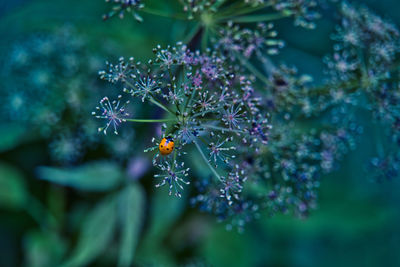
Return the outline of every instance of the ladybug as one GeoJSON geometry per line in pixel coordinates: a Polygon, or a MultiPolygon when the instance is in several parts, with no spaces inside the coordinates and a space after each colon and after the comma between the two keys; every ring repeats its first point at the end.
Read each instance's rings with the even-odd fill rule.
{"type": "Polygon", "coordinates": [[[159,145],[159,150],[161,155],[166,156],[164,155],[168,155],[173,151],[174,147],[174,142],[172,138],[172,137],[169,137],[169,136],[162,139],[159,145]]]}

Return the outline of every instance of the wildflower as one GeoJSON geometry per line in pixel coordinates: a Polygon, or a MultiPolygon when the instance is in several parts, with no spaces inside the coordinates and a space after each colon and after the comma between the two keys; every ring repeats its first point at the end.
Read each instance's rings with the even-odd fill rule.
{"type": "Polygon", "coordinates": [[[369,167],[368,170],[372,172],[372,173],[371,177],[377,181],[380,182],[384,180],[390,180],[398,176],[400,172],[400,155],[399,155],[395,153],[391,153],[382,157],[373,157],[370,161],[369,167]]]}
{"type": "Polygon", "coordinates": [[[240,124],[243,120],[244,114],[243,116],[242,109],[239,104],[237,107],[232,106],[229,108],[225,110],[223,115],[222,120],[226,126],[228,126],[230,130],[235,129],[241,129],[240,124]]]}
{"type": "Polygon", "coordinates": [[[229,205],[233,204],[235,200],[239,200],[240,198],[240,194],[242,191],[243,187],[243,183],[246,179],[246,177],[242,177],[244,173],[240,170],[238,165],[235,165],[235,169],[231,171],[227,177],[222,179],[222,186],[220,190],[221,194],[221,197],[226,199],[229,205]]]}
{"type": "Polygon", "coordinates": [[[106,20],[116,15],[118,15],[120,19],[124,19],[125,12],[130,13],[131,13],[138,22],[142,22],[143,21],[142,17],[136,12],[144,8],[144,5],[141,0],[106,0],[106,2],[110,2],[114,3],[114,5],[111,12],[108,13],[103,15],[103,20],[106,20]]]}
{"type": "Polygon", "coordinates": [[[222,54],[227,55],[228,58],[233,61],[240,61],[242,57],[249,59],[252,55],[256,55],[259,59],[263,58],[267,55],[276,55],[280,49],[284,46],[284,42],[276,39],[277,32],[273,30],[273,23],[266,24],[262,23],[258,23],[256,29],[242,28],[230,21],[225,27],[220,26],[219,33],[219,38],[212,39],[215,49],[221,51],[222,54]]]}
{"type": "Polygon", "coordinates": [[[199,96],[198,100],[194,103],[193,107],[196,111],[200,112],[203,117],[206,113],[207,112],[212,112],[214,108],[216,103],[213,98],[214,97],[213,95],[209,96],[209,92],[207,91],[205,91],[202,93],[199,92],[199,96]]]}
{"type": "MultiPolygon", "coordinates": [[[[264,119],[258,108],[260,101],[254,95],[250,79],[242,75],[232,75],[225,63],[225,58],[213,53],[201,53],[197,51],[193,52],[180,42],[176,46],[163,49],[158,45],[155,50],[155,59],[148,62],[148,64],[130,63],[132,74],[126,76],[121,81],[124,87],[124,91],[134,97],[141,97],[143,101],[153,103],[166,112],[171,119],[150,120],[140,120],[144,122],[166,122],[162,129],[161,137],[152,139],[153,146],[144,151],[149,152],[154,151],[153,166],[165,174],[157,174],[155,178],[163,178],[157,187],[168,183],[170,187],[170,192],[174,191],[176,196],[180,196],[186,180],[181,180],[190,169],[183,169],[182,155],[186,153],[186,146],[194,145],[216,180],[220,182],[227,199],[235,198],[238,189],[232,182],[243,183],[246,179],[246,171],[236,162],[237,146],[241,145],[241,139],[253,135],[253,139],[258,135],[262,139],[266,139],[268,127],[268,121],[264,119]],[[159,152],[159,143],[165,136],[169,136],[174,140],[175,150],[167,155],[159,152]],[[216,170],[210,163],[217,167],[219,161],[226,163],[227,175],[224,174],[225,170],[216,170]],[[180,68],[184,69],[184,79],[177,79],[173,73],[180,68]],[[209,158],[205,154],[203,145],[209,149],[209,158]],[[140,74],[146,72],[146,77],[140,74]],[[207,89],[201,87],[207,84],[207,89]]],[[[110,113],[107,109],[105,115],[99,116],[113,122],[115,117],[118,125],[125,117],[125,109],[117,115],[114,107],[110,113]]],[[[107,73],[111,77],[118,76],[119,69],[115,68],[107,73]]],[[[112,83],[115,82],[102,73],[102,78],[112,83]]],[[[266,144],[265,140],[257,145],[259,147],[266,144]]],[[[250,153],[257,150],[252,147],[250,153]]]]}
{"type": "Polygon", "coordinates": [[[169,194],[171,195],[173,191],[176,197],[181,197],[183,188],[183,185],[187,185],[191,183],[185,179],[188,175],[189,168],[184,169],[184,164],[183,162],[179,164],[175,161],[171,162],[173,163],[166,162],[163,164],[159,164],[158,166],[163,173],[154,175],[155,178],[160,178],[163,180],[157,184],[156,183],[156,187],[160,187],[166,184],[170,185],[169,186],[169,194]]]}
{"type": "Polygon", "coordinates": [[[158,83],[149,76],[145,76],[147,77],[141,77],[136,80],[135,85],[135,89],[137,90],[132,91],[132,95],[135,96],[142,96],[142,102],[144,102],[145,98],[150,96],[155,93],[156,94],[161,92],[161,90],[158,83]]]}
{"type": "Polygon", "coordinates": [[[123,82],[129,77],[130,77],[132,69],[133,68],[132,63],[135,60],[132,58],[130,58],[128,64],[123,57],[120,57],[119,60],[118,64],[114,65],[108,62],[106,64],[108,68],[108,70],[103,70],[99,71],[99,74],[100,78],[108,81],[112,83],[116,83],[119,81],[123,82]]]}
{"type": "Polygon", "coordinates": [[[234,138],[226,138],[225,140],[221,141],[217,141],[216,143],[212,142],[209,145],[210,154],[210,158],[209,160],[214,162],[214,163],[217,168],[217,161],[220,160],[225,163],[229,163],[230,158],[235,158],[235,156],[233,155],[228,155],[227,152],[231,150],[237,149],[233,146],[227,146],[229,147],[224,146],[224,144],[230,142],[234,138]]]}
{"type": "Polygon", "coordinates": [[[253,119],[251,123],[252,123],[252,127],[248,129],[248,132],[250,136],[250,143],[253,144],[260,142],[263,144],[267,144],[268,142],[268,133],[271,128],[271,126],[269,123],[268,119],[262,116],[263,115],[258,115],[258,117],[253,119]]]}
{"type": "Polygon", "coordinates": [[[99,128],[98,131],[103,131],[104,134],[107,134],[108,127],[112,126],[113,130],[114,130],[114,134],[118,134],[117,128],[121,123],[126,121],[126,119],[129,115],[125,109],[125,105],[129,103],[128,100],[125,104],[121,104],[121,100],[122,96],[120,95],[117,100],[110,102],[107,96],[100,100],[100,107],[95,108],[101,112],[100,114],[96,114],[96,112],[92,112],[92,115],[100,119],[104,119],[107,121],[106,126],[99,128]]]}
{"type": "MultiPolygon", "coordinates": [[[[59,164],[67,164],[76,163],[88,150],[93,149],[95,145],[102,143],[107,146],[107,142],[98,135],[96,128],[93,132],[94,121],[90,113],[95,103],[90,96],[95,92],[102,94],[107,89],[98,83],[97,79],[93,76],[93,58],[99,57],[91,51],[90,54],[87,48],[87,40],[75,31],[74,27],[66,24],[52,32],[38,32],[28,35],[10,44],[10,53],[5,57],[2,69],[3,81],[2,85],[5,90],[0,90],[0,99],[4,100],[0,110],[0,120],[21,124],[30,129],[32,135],[49,144],[48,151],[54,160],[59,164]]],[[[104,46],[100,44],[98,47],[100,51],[104,50],[104,46]]]]}

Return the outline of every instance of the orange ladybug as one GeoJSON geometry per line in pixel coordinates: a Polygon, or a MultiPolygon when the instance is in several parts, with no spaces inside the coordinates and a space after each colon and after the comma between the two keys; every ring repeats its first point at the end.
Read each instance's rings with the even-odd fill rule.
{"type": "Polygon", "coordinates": [[[169,136],[162,139],[159,145],[159,150],[161,155],[166,156],[164,155],[168,155],[173,151],[174,147],[174,142],[172,138],[172,137],[169,137],[169,136]]]}

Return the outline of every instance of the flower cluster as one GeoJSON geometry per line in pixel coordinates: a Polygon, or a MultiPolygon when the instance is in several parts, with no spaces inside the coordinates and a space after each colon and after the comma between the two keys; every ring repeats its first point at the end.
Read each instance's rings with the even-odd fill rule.
{"type": "Polygon", "coordinates": [[[318,1],[312,0],[286,0],[282,1],[278,0],[262,1],[267,5],[272,5],[275,10],[279,11],[285,15],[293,16],[295,20],[294,21],[296,25],[310,29],[314,29],[315,25],[314,21],[320,17],[320,16],[316,9],[318,5],[318,1]]]}
{"type": "Polygon", "coordinates": [[[155,145],[146,151],[155,151],[153,162],[154,166],[160,169],[160,173],[155,176],[163,180],[158,186],[169,184],[170,194],[181,196],[182,185],[188,184],[187,179],[189,168],[184,168],[181,159],[189,146],[197,149],[211,173],[222,187],[221,193],[231,206],[235,200],[239,200],[239,196],[247,175],[247,170],[240,166],[244,151],[257,157],[258,152],[268,143],[268,134],[270,127],[267,114],[259,110],[260,98],[255,96],[251,80],[245,76],[237,74],[224,58],[212,52],[204,53],[190,50],[184,45],[179,42],[176,46],[163,49],[159,46],[154,49],[155,57],[146,64],[132,60],[125,61],[122,57],[117,65],[108,64],[107,70],[100,72],[100,77],[112,83],[121,82],[123,86],[123,91],[134,98],[138,98],[142,101],[154,104],[168,113],[168,118],[158,120],[133,118],[125,119],[126,112],[115,102],[111,104],[106,97],[101,100],[101,115],[94,115],[98,118],[106,119],[105,132],[110,125],[117,126],[120,122],[129,121],[165,122],[161,135],[153,139],[155,145]],[[171,154],[166,156],[157,151],[162,138],[167,136],[173,140],[175,148],[171,154]]]}
{"type": "MultiPolygon", "coordinates": [[[[92,115],[96,116],[96,118],[103,119],[107,120],[107,123],[105,127],[97,129],[100,131],[103,131],[105,135],[110,125],[113,129],[115,134],[118,134],[117,127],[123,122],[125,122],[125,118],[129,117],[129,115],[126,111],[125,109],[125,105],[120,104],[122,96],[118,95],[118,100],[115,100],[111,102],[108,98],[109,97],[104,97],[100,102],[100,107],[95,108],[101,112],[101,114],[97,115],[96,112],[92,112],[92,115]]],[[[125,103],[127,104],[130,102],[128,101],[125,103]]]]}
{"type": "Polygon", "coordinates": [[[108,14],[104,14],[103,16],[103,20],[106,20],[116,15],[118,15],[122,20],[124,17],[125,13],[131,13],[138,22],[142,22],[143,21],[142,17],[136,12],[144,8],[144,5],[141,0],[106,0],[106,2],[112,2],[114,5],[112,9],[108,14]]]}
{"type": "MultiPolygon", "coordinates": [[[[400,113],[399,105],[400,101],[399,86],[398,58],[400,46],[400,32],[394,24],[384,20],[364,7],[359,8],[343,2],[340,11],[342,17],[341,23],[332,38],[338,43],[334,46],[335,51],[332,56],[326,58],[327,66],[327,72],[331,80],[330,95],[338,102],[360,107],[365,107],[372,112],[375,118],[385,125],[392,125],[382,127],[391,129],[390,138],[394,145],[398,145],[400,113]],[[368,98],[367,103],[363,97],[368,98]]],[[[396,158],[396,153],[392,152],[393,148],[389,148],[386,157],[382,155],[373,159],[371,165],[381,169],[386,166],[390,169],[396,168],[396,160],[376,160],[380,158],[396,158]]]]}
{"type": "MultiPolygon", "coordinates": [[[[163,123],[160,132],[152,140],[153,146],[144,151],[154,153],[153,164],[159,171],[154,177],[158,179],[157,188],[167,184],[170,195],[182,196],[184,187],[191,182],[197,190],[190,202],[204,211],[215,214],[220,221],[228,221],[228,228],[242,229],[246,223],[258,217],[262,208],[271,214],[279,212],[305,217],[317,204],[318,190],[322,176],[337,169],[343,156],[355,148],[357,136],[363,133],[363,127],[355,122],[356,109],[366,108],[381,122],[390,125],[390,141],[400,146],[400,103],[398,62],[399,32],[393,24],[382,19],[365,8],[356,8],[346,3],[340,6],[340,24],[332,38],[336,42],[332,55],[324,57],[326,79],[318,86],[310,75],[300,74],[296,68],[285,64],[276,65],[272,57],[283,48],[284,42],[278,39],[273,20],[288,17],[294,18],[295,24],[310,29],[314,28],[314,22],[319,16],[316,11],[319,1],[288,0],[255,0],[235,1],[190,0],[181,2],[190,19],[196,20],[196,26],[190,34],[186,44],[182,43],[164,48],[158,46],[152,50],[156,56],[145,63],[121,58],[117,64],[107,63],[107,69],[99,72],[102,79],[114,84],[122,84],[122,91],[145,105],[153,104],[166,114],[162,117],[158,112],[156,119],[129,118],[117,100],[106,107],[100,107],[101,113],[96,117],[106,120],[105,132],[112,126],[115,133],[119,124],[127,121],[136,122],[163,123]],[[319,117],[321,124],[310,130],[304,130],[306,124],[319,117]],[[203,179],[189,178],[194,173],[203,179]],[[167,143],[169,151],[160,152],[167,143]]],[[[374,176],[390,178],[398,174],[399,164],[397,148],[372,160],[370,166],[376,169],[374,176]]]]}
{"type": "Polygon", "coordinates": [[[273,30],[273,23],[266,24],[262,23],[258,23],[256,29],[242,28],[232,22],[228,22],[227,27],[221,27],[216,37],[212,37],[212,41],[214,42],[214,49],[218,51],[218,50],[232,61],[236,60],[240,61],[242,57],[247,59],[253,56],[257,57],[259,59],[263,59],[267,55],[273,55],[277,54],[279,50],[284,44],[282,40],[276,40],[277,32],[273,30]]]}
{"type": "Polygon", "coordinates": [[[196,181],[194,185],[197,191],[197,195],[190,199],[190,204],[193,206],[198,207],[201,211],[214,214],[219,222],[227,222],[226,227],[227,230],[236,229],[240,232],[243,232],[245,225],[250,222],[259,217],[260,206],[258,205],[260,199],[246,199],[241,197],[232,201],[225,197],[226,187],[224,184],[220,185],[211,179],[206,178],[201,180],[196,181]]]}
{"type": "MultiPolygon", "coordinates": [[[[96,126],[90,113],[95,103],[91,95],[97,92],[106,92],[106,88],[98,82],[94,75],[102,64],[98,55],[87,50],[87,42],[83,36],[77,33],[72,25],[65,25],[54,32],[44,33],[39,33],[29,36],[10,45],[11,52],[2,67],[1,84],[4,89],[0,91],[2,102],[0,109],[0,118],[5,123],[16,123],[30,129],[30,136],[45,139],[49,146],[49,152],[52,156],[51,158],[59,163],[68,164],[76,163],[88,151],[97,145],[104,145],[108,151],[118,140],[106,139],[96,133],[96,126]]],[[[101,115],[107,116],[120,115],[109,109],[101,115]]],[[[103,100],[103,108],[108,109],[111,104],[103,100]]],[[[106,49],[99,46],[98,50],[102,51],[106,49]]],[[[111,153],[119,158],[120,154],[111,153]]],[[[110,123],[110,127],[116,126],[110,123]]],[[[118,123],[117,117],[114,122],[118,123]]]]}
{"type": "Polygon", "coordinates": [[[206,12],[216,12],[217,10],[217,6],[221,4],[222,2],[223,1],[213,0],[182,0],[181,2],[183,6],[183,10],[187,13],[188,19],[192,19],[197,15],[199,15],[206,12]]]}
{"type": "Polygon", "coordinates": [[[368,170],[372,172],[372,173],[371,177],[376,181],[390,180],[396,177],[400,174],[400,155],[397,153],[393,153],[387,155],[383,157],[375,157],[371,159],[370,164],[368,170]]]}
{"type": "MultiPolygon", "coordinates": [[[[295,26],[300,26],[309,29],[315,29],[315,22],[320,16],[317,10],[320,0],[242,0],[236,1],[214,0],[180,0],[179,2],[182,6],[188,20],[197,20],[208,26],[213,26],[214,22],[228,21],[230,20],[238,22],[258,22],[271,20],[288,17],[293,17],[295,26]],[[269,12],[265,15],[255,14],[261,10],[269,12]]],[[[103,15],[103,19],[106,20],[116,15],[123,19],[126,13],[131,13],[137,21],[142,22],[142,17],[137,13],[140,11],[148,12],[150,14],[156,13],[150,9],[144,10],[145,6],[142,0],[104,0],[107,2],[112,2],[114,5],[111,11],[107,14],[103,15]]],[[[176,16],[184,20],[185,16],[176,16]]]]}
{"type": "Polygon", "coordinates": [[[301,115],[308,116],[317,113],[324,108],[325,101],[319,101],[319,97],[313,96],[313,92],[311,87],[312,77],[308,75],[299,75],[297,69],[294,67],[289,67],[283,64],[272,68],[267,78],[267,82],[265,86],[265,106],[271,112],[288,116],[290,114],[292,119],[301,115]]]}

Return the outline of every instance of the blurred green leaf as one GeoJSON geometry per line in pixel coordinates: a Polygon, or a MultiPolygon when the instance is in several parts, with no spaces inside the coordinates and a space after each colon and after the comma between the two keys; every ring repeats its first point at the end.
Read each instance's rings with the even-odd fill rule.
{"type": "Polygon", "coordinates": [[[234,231],[230,232],[226,230],[224,224],[218,224],[212,231],[206,239],[201,248],[201,254],[204,255],[208,262],[213,266],[263,266],[258,264],[254,261],[257,259],[256,255],[256,251],[253,246],[253,243],[248,234],[240,234],[234,231]]]}
{"type": "Polygon", "coordinates": [[[176,262],[170,252],[169,247],[163,246],[163,240],[171,231],[174,225],[182,214],[186,205],[185,196],[184,194],[182,199],[174,197],[168,195],[168,188],[160,188],[152,195],[149,218],[150,217],[149,225],[142,242],[137,251],[135,261],[139,266],[146,265],[153,265],[158,266],[161,262],[163,266],[175,266],[176,262]]]}
{"type": "Polygon", "coordinates": [[[143,220],[145,200],[144,193],[141,187],[137,184],[131,184],[125,189],[120,193],[119,201],[121,224],[121,247],[119,253],[119,266],[131,266],[134,256],[134,255],[138,241],[139,235],[143,220]]]}
{"type": "Polygon", "coordinates": [[[25,261],[26,266],[35,267],[50,267],[60,263],[61,259],[65,253],[67,248],[65,241],[58,236],[53,233],[48,233],[42,232],[35,230],[25,235],[24,239],[25,261]]]}
{"type": "Polygon", "coordinates": [[[18,208],[22,207],[25,203],[28,196],[28,192],[26,191],[26,187],[23,175],[15,168],[9,165],[4,163],[0,163],[0,206],[8,208],[18,208]]]}
{"type": "Polygon", "coordinates": [[[78,167],[70,168],[40,167],[37,169],[39,178],[58,184],[75,188],[80,190],[89,191],[106,191],[115,188],[121,180],[123,173],[118,165],[110,162],[92,162],[78,167]]]}
{"type": "Polygon", "coordinates": [[[171,197],[168,193],[167,188],[163,188],[158,190],[153,194],[151,211],[151,225],[149,230],[149,234],[163,236],[176,221],[183,212],[186,204],[184,198],[171,197]]]}
{"type": "Polygon", "coordinates": [[[72,255],[62,266],[66,267],[79,266],[85,266],[102,253],[112,239],[116,225],[117,211],[117,199],[113,197],[104,200],[87,215],[83,223],[82,228],[78,242],[72,255]]]}
{"type": "Polygon", "coordinates": [[[9,123],[5,124],[1,123],[0,126],[0,152],[6,151],[14,148],[25,140],[23,138],[26,133],[26,127],[22,125],[14,123],[9,123]]]}

